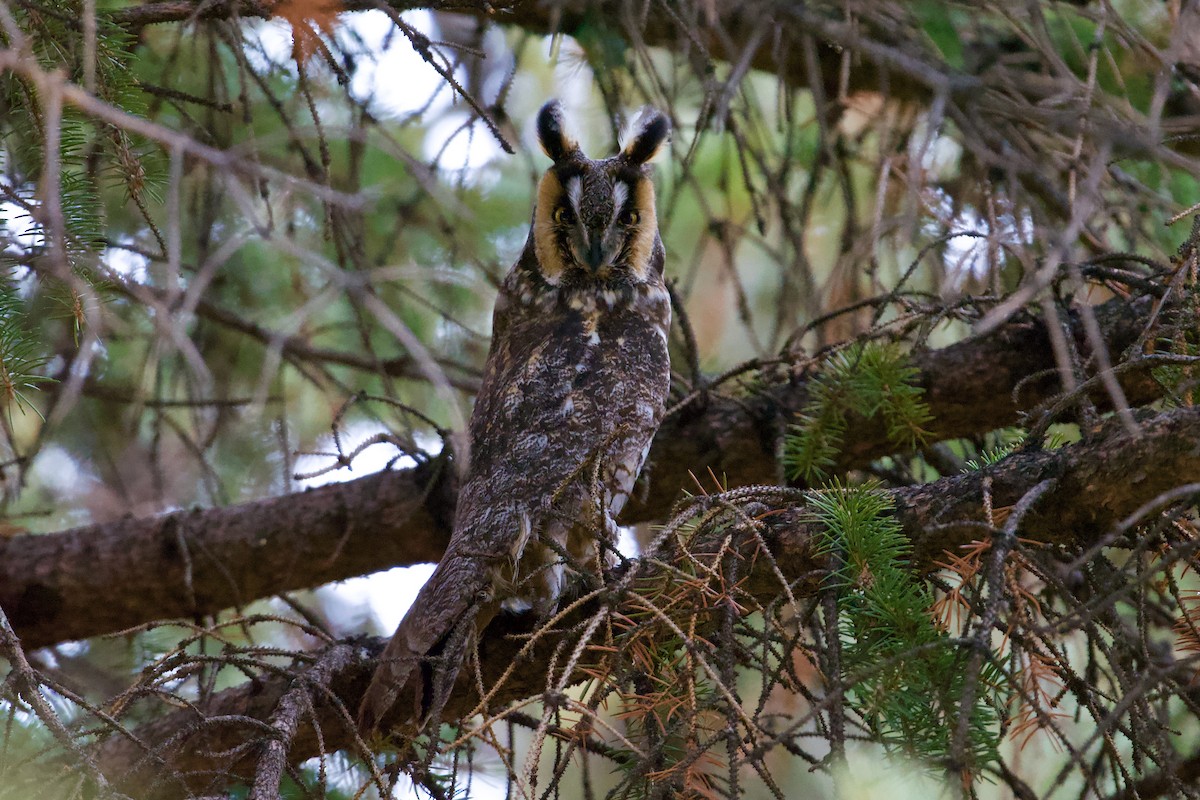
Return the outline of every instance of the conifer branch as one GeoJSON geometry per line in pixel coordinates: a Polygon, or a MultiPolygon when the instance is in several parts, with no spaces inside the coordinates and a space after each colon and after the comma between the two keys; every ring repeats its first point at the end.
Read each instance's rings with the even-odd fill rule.
{"type": "MultiPolygon", "coordinates": [[[[182,511],[148,519],[123,519],[52,534],[0,540],[0,600],[25,644],[32,648],[114,632],[162,619],[210,614],[264,597],[392,567],[438,560],[448,538],[455,500],[454,489],[439,470],[423,467],[370,476],[306,492],[227,508],[182,511]],[[184,587],[185,553],[191,553],[190,583],[184,587]]],[[[711,396],[703,412],[686,406],[664,423],[655,440],[645,476],[648,491],[634,494],[621,521],[628,523],[665,519],[681,490],[695,486],[691,476],[711,470],[732,486],[779,483],[776,443],[808,400],[807,383],[764,371],[749,397],[711,396]]],[[[930,441],[981,433],[1017,421],[1018,412],[1057,394],[1052,355],[1040,319],[1019,316],[988,336],[913,356],[933,419],[929,426],[930,441]],[[1017,402],[1011,387],[1024,383],[1017,402]]],[[[1096,309],[1109,351],[1119,354],[1135,342],[1153,308],[1149,301],[1116,301],[1096,309]]],[[[837,469],[864,464],[892,449],[884,421],[852,420],[837,469]]],[[[1138,406],[1162,396],[1147,369],[1124,372],[1120,377],[1130,403],[1138,406]]],[[[1098,386],[1094,399],[1103,408],[1108,398],[1098,386]]],[[[1082,341],[1082,325],[1074,315],[1071,323],[1082,341]]]]}
{"type": "MultiPolygon", "coordinates": [[[[987,468],[924,485],[888,491],[902,533],[911,543],[909,567],[917,573],[928,570],[943,553],[990,534],[985,495],[998,507],[1015,504],[1034,487],[1054,479],[1024,516],[1018,532],[1024,539],[1067,547],[1084,547],[1113,530],[1136,510],[1145,509],[1147,520],[1159,510],[1155,499],[1172,498],[1171,491],[1188,475],[1200,474],[1200,408],[1185,408],[1139,418],[1140,436],[1133,435],[1113,420],[1087,442],[1051,451],[1020,451],[987,468]]],[[[269,678],[220,693],[201,717],[195,710],[180,711],[137,730],[140,741],[169,743],[150,755],[130,740],[114,737],[101,747],[98,758],[110,780],[134,777],[138,765],[150,770],[159,760],[172,770],[202,776],[214,770],[248,776],[255,759],[254,748],[246,747],[246,729],[221,723],[230,717],[269,720],[289,684],[285,679],[269,678]]],[[[782,593],[775,567],[782,572],[796,596],[811,595],[821,587],[826,566],[821,543],[825,528],[789,490],[763,486],[735,491],[761,529],[735,531],[730,546],[754,567],[740,586],[767,606],[782,593]],[[761,541],[770,549],[771,559],[757,558],[761,541]]],[[[500,616],[485,630],[481,644],[480,676],[485,687],[507,673],[507,682],[491,697],[493,706],[542,693],[547,666],[577,622],[588,620],[596,609],[586,605],[529,644],[530,616],[500,616]],[[521,650],[528,649],[519,669],[511,669],[521,650]]],[[[342,652],[342,660],[331,668],[328,685],[334,698],[314,703],[313,724],[303,723],[291,743],[289,757],[295,762],[353,744],[352,729],[342,707],[355,707],[373,669],[372,656],[382,648],[382,641],[358,640],[342,652]]],[[[465,675],[443,713],[448,720],[471,711],[476,702],[474,675],[465,675]]],[[[724,606],[714,609],[706,625],[719,626],[724,606]]],[[[731,531],[722,528],[713,541],[723,540],[731,531]]],[[[203,777],[197,777],[193,789],[204,789],[203,777]]],[[[693,550],[706,553],[703,539],[693,550]]]]}

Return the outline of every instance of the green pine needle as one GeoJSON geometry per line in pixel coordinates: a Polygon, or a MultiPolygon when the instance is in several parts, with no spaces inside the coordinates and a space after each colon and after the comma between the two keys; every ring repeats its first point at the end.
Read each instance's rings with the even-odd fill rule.
{"type": "Polygon", "coordinates": [[[42,354],[38,340],[24,325],[25,315],[23,304],[11,279],[0,280],[0,405],[8,412],[15,406],[23,411],[30,410],[39,413],[26,394],[51,379],[38,374],[49,359],[42,354]]]}
{"type": "MultiPolygon", "coordinates": [[[[881,743],[893,750],[934,763],[944,763],[951,755],[960,702],[967,678],[965,653],[931,619],[932,593],[926,582],[914,577],[907,564],[912,547],[894,516],[889,495],[874,483],[850,488],[836,481],[808,495],[809,505],[826,530],[818,545],[824,555],[841,554],[841,566],[832,578],[839,593],[844,678],[849,688],[846,699],[881,743]]],[[[1004,684],[995,668],[987,667],[983,672],[968,726],[967,749],[973,771],[996,759],[1000,739],[998,708],[1003,707],[1004,684]]]]}
{"type": "Polygon", "coordinates": [[[909,364],[906,354],[896,343],[856,343],[832,356],[822,372],[810,384],[810,399],[789,432],[785,442],[783,461],[790,477],[812,482],[826,476],[835,465],[843,444],[849,413],[868,418],[883,417],[889,442],[898,448],[911,449],[927,437],[925,427],[932,418],[921,387],[914,385],[919,371],[909,364]]]}

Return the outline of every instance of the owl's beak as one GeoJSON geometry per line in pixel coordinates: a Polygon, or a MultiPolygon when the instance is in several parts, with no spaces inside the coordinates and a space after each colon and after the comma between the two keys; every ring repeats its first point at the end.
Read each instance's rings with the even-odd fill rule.
{"type": "Polygon", "coordinates": [[[598,270],[605,260],[603,246],[603,231],[594,230],[589,232],[589,245],[586,257],[586,262],[591,272],[594,272],[598,270]]]}
{"type": "Polygon", "coordinates": [[[591,276],[603,279],[615,256],[614,247],[608,236],[609,232],[601,227],[578,225],[570,238],[570,247],[576,263],[586,270],[591,276]]]}

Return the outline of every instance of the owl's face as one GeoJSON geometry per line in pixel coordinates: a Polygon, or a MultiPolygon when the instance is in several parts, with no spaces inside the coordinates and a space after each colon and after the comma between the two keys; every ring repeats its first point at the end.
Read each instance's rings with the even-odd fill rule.
{"type": "Polygon", "coordinates": [[[539,142],[554,162],[539,183],[533,226],[535,248],[541,276],[548,284],[568,286],[639,284],[653,280],[662,266],[653,259],[658,237],[654,191],[648,163],[669,138],[670,124],[660,112],[648,110],[642,114],[632,139],[617,156],[595,161],[583,154],[577,142],[563,131],[561,105],[553,100],[541,109],[537,122],[539,142]]]}

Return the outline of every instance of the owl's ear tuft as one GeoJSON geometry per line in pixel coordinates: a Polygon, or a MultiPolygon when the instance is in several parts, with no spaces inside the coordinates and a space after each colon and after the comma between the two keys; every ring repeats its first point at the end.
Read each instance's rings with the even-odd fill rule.
{"type": "Polygon", "coordinates": [[[539,142],[543,150],[553,161],[558,162],[578,151],[579,145],[577,141],[566,133],[563,121],[563,109],[559,100],[555,99],[546,103],[541,109],[537,118],[537,131],[539,142]]]}
{"type": "Polygon", "coordinates": [[[669,140],[671,127],[669,120],[663,113],[647,106],[641,113],[634,127],[633,136],[623,149],[622,154],[625,159],[637,165],[645,164],[654,158],[669,140]]]}

